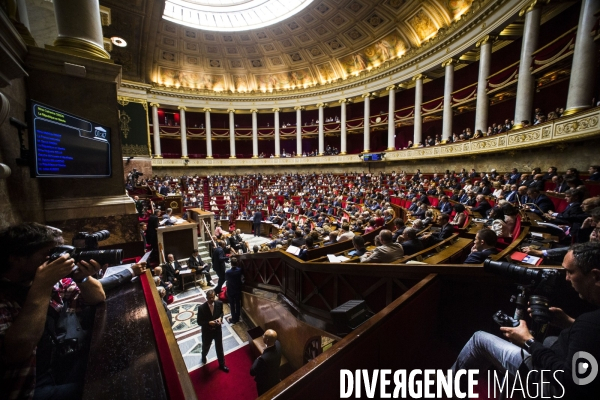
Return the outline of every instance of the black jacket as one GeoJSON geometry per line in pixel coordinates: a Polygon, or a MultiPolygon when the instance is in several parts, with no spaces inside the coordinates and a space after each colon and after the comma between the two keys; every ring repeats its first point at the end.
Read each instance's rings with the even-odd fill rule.
{"type": "Polygon", "coordinates": [[[274,345],[265,349],[262,355],[255,360],[251,368],[250,373],[255,379],[259,395],[263,394],[271,388],[279,383],[279,368],[281,361],[282,352],[281,351],[281,345],[279,341],[276,341],[274,345]]]}
{"type": "Polygon", "coordinates": [[[213,327],[209,325],[209,322],[214,320],[218,318],[222,319],[224,315],[223,310],[223,304],[220,300],[215,300],[214,305],[214,312],[211,314],[209,306],[207,301],[198,307],[197,321],[198,325],[202,328],[202,334],[204,335],[221,336],[221,326],[217,326],[213,327]]]}
{"type": "Polygon", "coordinates": [[[498,251],[494,248],[491,248],[487,249],[482,250],[484,251],[471,252],[464,262],[464,264],[482,264],[486,259],[492,255],[498,254],[498,251]]]}

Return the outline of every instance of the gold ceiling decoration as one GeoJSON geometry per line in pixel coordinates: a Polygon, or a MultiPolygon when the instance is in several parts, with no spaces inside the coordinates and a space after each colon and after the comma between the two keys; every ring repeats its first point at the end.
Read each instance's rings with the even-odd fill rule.
{"type": "MultiPolygon", "coordinates": [[[[437,35],[440,29],[444,30],[470,10],[474,0],[322,0],[313,2],[299,13],[277,24],[253,30],[234,32],[213,32],[195,29],[164,20],[159,20],[154,48],[148,48],[147,53],[151,56],[150,83],[157,87],[219,93],[277,92],[286,90],[303,89],[340,82],[380,68],[386,68],[399,59],[410,55],[437,35]]],[[[113,9],[113,19],[119,19],[118,10],[113,9]]],[[[142,4],[148,0],[136,0],[142,4]]]]}

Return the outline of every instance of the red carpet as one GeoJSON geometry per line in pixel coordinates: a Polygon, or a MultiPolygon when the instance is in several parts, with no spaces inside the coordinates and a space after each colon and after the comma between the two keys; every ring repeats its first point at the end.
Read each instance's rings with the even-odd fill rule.
{"type": "Polygon", "coordinates": [[[255,381],[249,372],[253,361],[249,346],[245,346],[225,356],[225,361],[230,370],[228,374],[219,369],[218,361],[216,360],[199,369],[190,372],[190,377],[195,389],[198,399],[209,398],[212,400],[252,400],[258,397],[255,381]]]}

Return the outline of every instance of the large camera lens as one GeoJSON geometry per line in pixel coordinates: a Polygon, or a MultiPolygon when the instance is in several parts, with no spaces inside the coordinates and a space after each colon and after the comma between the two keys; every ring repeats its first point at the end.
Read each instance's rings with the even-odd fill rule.
{"type": "Polygon", "coordinates": [[[108,264],[109,265],[117,265],[121,264],[123,257],[123,249],[114,249],[110,250],[102,250],[82,251],[78,252],[75,257],[76,263],[82,260],[88,262],[92,259],[102,265],[108,264]]]}
{"type": "Polygon", "coordinates": [[[488,259],[483,262],[486,271],[497,273],[509,277],[514,278],[521,282],[538,281],[542,274],[542,270],[538,270],[521,266],[507,262],[495,261],[488,259]]]}
{"type": "Polygon", "coordinates": [[[90,235],[97,238],[97,241],[102,241],[108,239],[110,236],[110,232],[107,230],[101,230],[97,232],[96,232],[90,235]]]}
{"type": "Polygon", "coordinates": [[[536,295],[532,295],[529,300],[532,318],[536,323],[543,324],[547,323],[550,319],[549,306],[549,300],[544,296],[536,295]]]}

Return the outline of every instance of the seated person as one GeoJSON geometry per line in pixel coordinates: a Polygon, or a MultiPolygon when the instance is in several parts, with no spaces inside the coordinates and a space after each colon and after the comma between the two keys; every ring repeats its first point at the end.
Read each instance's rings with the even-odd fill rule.
{"type": "Polygon", "coordinates": [[[355,236],[354,232],[350,231],[350,227],[348,223],[344,222],[342,225],[341,229],[337,238],[337,242],[341,242],[345,241],[350,240],[355,236]]]}
{"type": "Polygon", "coordinates": [[[348,255],[361,257],[365,254],[367,250],[365,246],[365,241],[363,236],[359,235],[355,235],[352,239],[353,247],[354,245],[354,250],[349,253],[353,253],[348,255]]]}
{"type": "Polygon", "coordinates": [[[471,252],[463,263],[468,264],[481,264],[489,257],[498,253],[496,246],[498,237],[494,231],[490,229],[485,228],[477,232],[471,252]]]}
{"type": "Polygon", "coordinates": [[[397,260],[402,257],[403,257],[404,253],[402,246],[398,243],[392,243],[392,232],[386,229],[383,229],[378,236],[379,240],[381,241],[381,245],[371,252],[366,252],[360,259],[360,263],[389,263],[397,260]]]}
{"type": "Polygon", "coordinates": [[[188,266],[194,273],[204,275],[206,281],[208,286],[213,286],[211,277],[210,272],[211,265],[204,262],[199,255],[198,249],[194,249],[191,256],[188,261],[188,266]]]}
{"type": "Polygon", "coordinates": [[[485,217],[488,210],[491,209],[491,205],[489,203],[486,199],[484,195],[480,194],[476,196],[476,205],[468,205],[467,208],[469,208],[472,212],[476,212],[480,214],[481,216],[485,217]]]}
{"type": "Polygon", "coordinates": [[[405,229],[403,235],[398,238],[398,243],[401,243],[402,247],[404,250],[404,256],[408,256],[417,253],[425,248],[423,244],[417,236],[418,230],[411,228],[407,228],[409,229],[405,229]]]}
{"type": "Polygon", "coordinates": [[[452,225],[459,227],[463,227],[467,218],[467,216],[464,212],[466,207],[462,204],[455,204],[454,207],[455,215],[453,219],[450,223],[452,225]]]}
{"type": "Polygon", "coordinates": [[[400,218],[396,218],[395,220],[394,218],[394,225],[396,229],[393,233],[392,241],[395,242],[399,239],[397,238],[402,235],[406,227],[405,224],[404,220],[400,218]]]}
{"type": "Polygon", "coordinates": [[[241,235],[241,231],[240,229],[236,229],[229,239],[231,247],[239,254],[240,252],[243,253],[247,253],[249,247],[248,243],[244,241],[241,235]]]}
{"type": "Polygon", "coordinates": [[[453,226],[449,224],[449,214],[441,214],[439,217],[439,223],[441,227],[439,231],[431,233],[427,233],[422,236],[422,240],[424,240],[427,248],[446,239],[453,235],[453,226]]]}
{"type": "Polygon", "coordinates": [[[366,234],[375,230],[376,226],[375,220],[374,219],[370,219],[367,226],[364,231],[364,234],[366,234]]]}
{"type": "Polygon", "coordinates": [[[173,288],[173,284],[163,279],[163,272],[162,267],[158,266],[154,268],[153,274],[154,276],[154,280],[157,286],[161,286],[165,288],[167,290],[167,294],[171,294],[173,293],[172,288],[173,288]]]}
{"type": "Polygon", "coordinates": [[[166,263],[162,265],[164,273],[165,280],[175,285],[180,283],[179,277],[180,272],[182,268],[178,261],[174,259],[173,254],[168,254],[166,263]]]}
{"type": "Polygon", "coordinates": [[[579,297],[597,307],[594,311],[584,313],[575,319],[569,316],[560,308],[550,307],[550,324],[562,329],[557,339],[549,346],[536,340],[530,332],[526,321],[522,319],[517,327],[499,327],[506,341],[496,335],[481,331],[475,333],[462,350],[452,368],[453,376],[459,370],[477,369],[483,371],[490,367],[499,368],[514,376],[519,372],[520,376],[527,376],[530,381],[528,371],[548,371],[548,376],[555,377],[544,381],[545,385],[537,384],[538,389],[544,389],[539,398],[562,397],[570,399],[596,399],[600,390],[600,379],[596,379],[584,385],[579,385],[578,374],[574,369],[577,365],[576,355],[581,352],[587,353],[590,358],[600,360],[600,348],[598,338],[600,334],[600,295],[600,269],[597,264],[600,257],[600,243],[589,243],[572,245],[562,264],[566,272],[566,280],[570,282],[579,297]]]}

